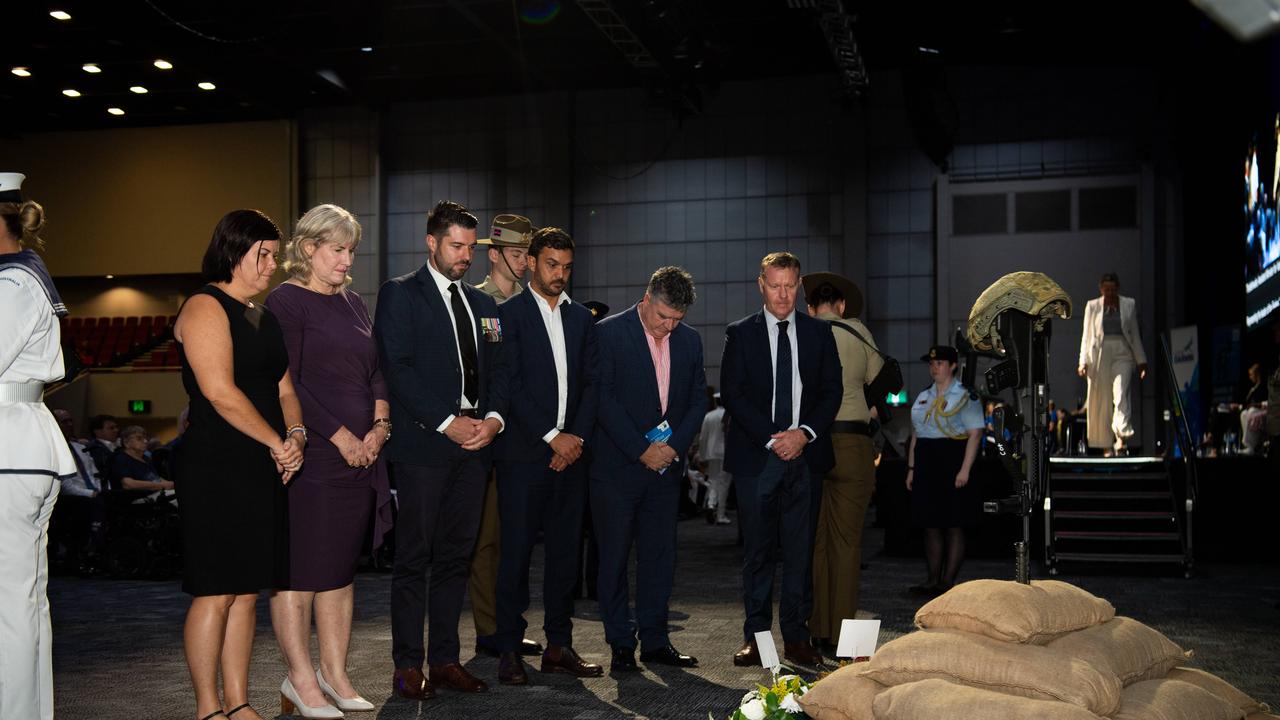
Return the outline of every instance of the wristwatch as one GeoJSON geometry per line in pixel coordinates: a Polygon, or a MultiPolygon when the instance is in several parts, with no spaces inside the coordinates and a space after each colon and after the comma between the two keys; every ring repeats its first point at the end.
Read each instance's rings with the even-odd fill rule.
{"type": "Polygon", "coordinates": [[[392,422],[390,418],[384,417],[375,419],[373,426],[376,427],[380,425],[385,426],[386,434],[386,441],[391,440],[392,428],[392,422]]]}

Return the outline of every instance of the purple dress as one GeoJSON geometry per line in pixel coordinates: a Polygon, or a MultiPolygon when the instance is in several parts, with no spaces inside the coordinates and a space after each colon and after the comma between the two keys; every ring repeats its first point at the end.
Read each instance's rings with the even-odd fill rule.
{"type": "Polygon", "coordinates": [[[385,461],[381,458],[368,468],[350,468],[330,438],[343,426],[361,440],[373,425],[375,400],[388,400],[387,388],[378,367],[377,352],[368,311],[360,295],[345,289],[333,295],[325,295],[285,282],[271,291],[265,303],[280,323],[289,357],[289,372],[299,398],[309,438],[303,468],[288,486],[290,545],[289,589],[320,592],[351,584],[370,523],[370,513],[375,513],[372,547],[377,547],[391,524],[391,497],[385,461]]]}

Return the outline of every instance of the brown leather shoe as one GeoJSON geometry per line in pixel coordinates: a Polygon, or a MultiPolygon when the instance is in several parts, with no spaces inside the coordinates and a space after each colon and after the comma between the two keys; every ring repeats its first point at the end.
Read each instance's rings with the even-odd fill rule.
{"type": "Polygon", "coordinates": [[[528,677],[520,654],[516,652],[504,652],[499,655],[498,674],[499,682],[504,685],[528,685],[528,677]]]}
{"type": "Polygon", "coordinates": [[[397,696],[408,699],[421,701],[434,698],[436,694],[432,685],[423,674],[420,668],[414,667],[407,668],[397,668],[393,675],[393,693],[397,696]]]}
{"type": "Polygon", "coordinates": [[[604,670],[601,665],[585,662],[571,647],[563,646],[549,646],[542,656],[541,672],[558,672],[567,673],[582,678],[603,676],[604,670]]]}
{"type": "Polygon", "coordinates": [[[480,693],[487,692],[488,685],[471,674],[457,662],[440,665],[429,665],[429,672],[430,682],[434,685],[445,686],[457,691],[471,693],[480,693]]]}
{"type": "Polygon", "coordinates": [[[808,642],[784,643],[784,658],[788,661],[806,667],[815,667],[822,664],[822,658],[820,653],[808,642]]]}
{"type": "Polygon", "coordinates": [[[757,645],[754,639],[746,642],[733,656],[733,665],[743,667],[759,667],[761,661],[757,645]]]}

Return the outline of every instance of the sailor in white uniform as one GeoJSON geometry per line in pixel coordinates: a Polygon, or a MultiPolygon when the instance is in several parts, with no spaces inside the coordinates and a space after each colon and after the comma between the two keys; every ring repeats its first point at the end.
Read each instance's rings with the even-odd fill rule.
{"type": "Polygon", "coordinates": [[[24,202],[19,191],[24,175],[0,172],[0,298],[0,436],[0,649],[0,720],[49,720],[54,718],[50,614],[46,592],[48,573],[46,549],[48,526],[62,478],[76,475],[76,465],[56,421],[43,402],[44,384],[64,377],[59,318],[66,313],[43,263],[32,247],[40,247],[38,233],[44,221],[42,208],[34,202],[24,202]]]}

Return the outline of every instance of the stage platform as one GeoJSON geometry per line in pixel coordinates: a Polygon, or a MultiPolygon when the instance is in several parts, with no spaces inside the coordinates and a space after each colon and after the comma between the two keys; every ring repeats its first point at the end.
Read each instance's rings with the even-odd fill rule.
{"type": "MultiPolygon", "coordinates": [[[[469,613],[462,618],[463,663],[494,687],[487,695],[469,696],[442,690],[439,699],[419,704],[390,697],[389,574],[362,573],[357,579],[356,615],[350,667],[355,686],[379,707],[375,713],[348,713],[347,718],[378,720],[421,718],[547,718],[589,720],[609,718],[726,718],[746,690],[765,678],[763,670],[734,667],[730,658],[741,642],[740,563],[736,526],[708,526],[700,519],[680,523],[678,575],[672,606],[672,639],[677,648],[700,658],[701,667],[686,671],[658,666],[619,680],[609,677],[584,681],[531,671],[531,685],[519,689],[496,685],[497,660],[472,657],[474,634],[469,613]]],[[[188,601],[176,581],[144,582],[55,577],[49,586],[53,610],[57,718],[111,720],[194,717],[194,708],[182,652],[182,624],[188,601]]],[[[1196,576],[1073,575],[1066,570],[1059,576],[1113,602],[1118,612],[1151,625],[1195,654],[1195,665],[1221,676],[1258,699],[1280,707],[1280,608],[1280,567],[1273,556],[1269,564],[1198,564],[1196,576]]],[[[866,535],[867,569],[863,574],[863,612],[882,619],[882,642],[912,630],[912,618],[921,601],[906,594],[906,587],[923,579],[923,564],[915,558],[890,557],[883,553],[884,532],[872,529],[866,535]]],[[[251,673],[251,700],[265,718],[277,716],[283,671],[264,600],[259,603],[259,628],[251,673]]],[[[582,600],[575,624],[575,645],[588,660],[608,664],[608,652],[600,624],[590,618],[595,603],[582,600]]],[[[1012,559],[975,559],[965,566],[961,579],[1012,577],[1012,559]]],[[[543,642],[536,598],[529,636],[543,642]]]]}

